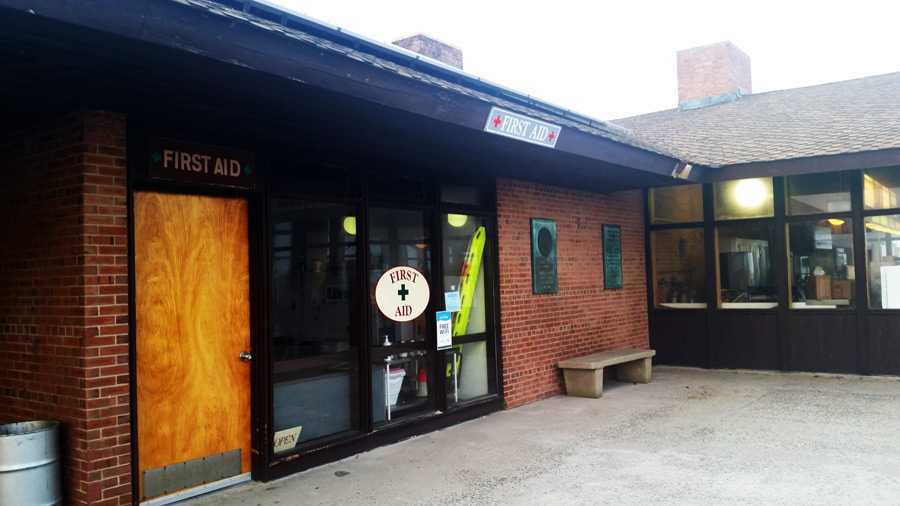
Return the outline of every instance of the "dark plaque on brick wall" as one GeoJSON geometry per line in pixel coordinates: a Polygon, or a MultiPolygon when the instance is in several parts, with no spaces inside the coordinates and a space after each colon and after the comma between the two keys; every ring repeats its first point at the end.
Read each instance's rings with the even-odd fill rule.
{"type": "Polygon", "coordinates": [[[186,183],[254,189],[256,181],[256,168],[253,154],[239,149],[205,145],[163,138],[150,138],[148,144],[147,174],[152,178],[186,183]]]}
{"type": "Polygon", "coordinates": [[[621,234],[621,227],[618,225],[602,225],[603,264],[604,288],[609,289],[621,289],[623,285],[621,234]]]}
{"type": "Polygon", "coordinates": [[[556,224],[553,220],[534,218],[531,221],[532,282],[534,294],[552,294],[558,292],[557,267],[557,233],[556,224]]]}

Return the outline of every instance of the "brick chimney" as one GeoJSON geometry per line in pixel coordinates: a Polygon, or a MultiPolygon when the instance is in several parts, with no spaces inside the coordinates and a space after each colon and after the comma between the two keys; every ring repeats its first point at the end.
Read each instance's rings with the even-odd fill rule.
{"type": "Polygon", "coordinates": [[[423,34],[418,34],[412,36],[394,41],[393,44],[422,55],[444,63],[462,70],[463,66],[463,55],[461,50],[448,44],[442,42],[423,34]]]}
{"type": "Polygon", "coordinates": [[[737,100],[742,96],[752,93],[751,80],[751,65],[749,56],[729,41],[725,41],[708,45],[677,51],[677,67],[679,102],[679,109],[692,109],[737,100]]]}

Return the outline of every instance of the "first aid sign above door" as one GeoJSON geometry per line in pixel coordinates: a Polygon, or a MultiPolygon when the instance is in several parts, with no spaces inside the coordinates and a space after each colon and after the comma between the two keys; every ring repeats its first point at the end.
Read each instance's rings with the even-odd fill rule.
{"type": "Polygon", "coordinates": [[[147,144],[148,152],[147,171],[150,178],[185,183],[253,189],[256,184],[256,168],[253,154],[239,149],[205,145],[163,138],[149,138],[147,144]]]}
{"type": "Polygon", "coordinates": [[[388,270],[381,276],[376,285],[375,292],[376,304],[384,316],[394,321],[403,322],[411,321],[419,317],[427,308],[430,298],[430,287],[424,275],[416,269],[408,266],[398,266],[388,270]]]}

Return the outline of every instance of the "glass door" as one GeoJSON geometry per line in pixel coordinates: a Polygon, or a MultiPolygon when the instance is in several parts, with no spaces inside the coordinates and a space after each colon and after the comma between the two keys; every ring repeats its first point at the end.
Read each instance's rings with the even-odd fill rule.
{"type": "Polygon", "coordinates": [[[276,457],[290,453],[310,442],[338,436],[359,428],[359,317],[357,218],[356,208],[347,205],[319,203],[288,199],[275,199],[271,207],[271,311],[274,453],[276,457]]]}
{"type": "Polygon", "coordinates": [[[442,242],[442,293],[454,294],[459,306],[453,308],[452,325],[453,346],[444,352],[444,366],[442,373],[448,409],[489,395],[495,391],[493,374],[495,358],[488,308],[490,291],[486,282],[487,259],[489,250],[487,219],[483,217],[469,214],[443,213],[440,218],[442,242]]]}
{"type": "MultiPolygon", "coordinates": [[[[372,413],[373,424],[376,428],[421,413],[434,410],[432,334],[433,300],[421,315],[411,321],[397,322],[381,313],[375,301],[375,286],[386,271],[399,266],[412,268],[426,278],[432,287],[432,246],[430,213],[420,210],[373,207],[368,212],[368,258],[369,306],[369,334],[372,413]]],[[[399,297],[404,297],[405,287],[401,285],[399,297]]]]}

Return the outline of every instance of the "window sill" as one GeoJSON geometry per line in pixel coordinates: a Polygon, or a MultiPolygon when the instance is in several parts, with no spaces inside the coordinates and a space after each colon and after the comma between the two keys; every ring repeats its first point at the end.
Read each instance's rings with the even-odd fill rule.
{"type": "Polygon", "coordinates": [[[852,309],[852,307],[847,300],[833,300],[829,301],[822,301],[813,303],[805,302],[793,302],[791,305],[791,309],[806,310],[829,309],[852,309]]]}
{"type": "Polygon", "coordinates": [[[662,308],[677,309],[707,309],[707,303],[659,303],[658,307],[662,308]]]}
{"type": "Polygon", "coordinates": [[[723,302],[720,306],[721,309],[773,309],[778,306],[778,302],[759,302],[737,303],[733,303],[723,302]]]}

